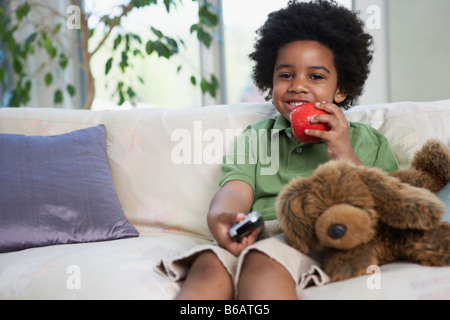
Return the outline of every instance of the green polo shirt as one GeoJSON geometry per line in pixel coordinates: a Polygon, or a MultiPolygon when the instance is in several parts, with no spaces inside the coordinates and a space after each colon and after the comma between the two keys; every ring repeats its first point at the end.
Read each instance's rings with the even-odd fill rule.
{"type": "MultiPolygon", "coordinates": [[[[266,221],[277,219],[275,205],[277,196],[284,186],[294,178],[301,176],[309,177],[319,165],[329,161],[326,145],[322,142],[311,144],[300,143],[293,136],[290,122],[282,116],[277,118],[261,121],[247,127],[235,143],[233,151],[225,156],[219,183],[220,187],[231,180],[240,180],[249,184],[254,191],[253,209],[262,213],[266,221]]],[[[370,167],[379,167],[388,173],[399,168],[398,162],[393,153],[386,138],[379,132],[373,128],[362,123],[349,122],[351,143],[356,154],[363,165],[370,167]]]]}

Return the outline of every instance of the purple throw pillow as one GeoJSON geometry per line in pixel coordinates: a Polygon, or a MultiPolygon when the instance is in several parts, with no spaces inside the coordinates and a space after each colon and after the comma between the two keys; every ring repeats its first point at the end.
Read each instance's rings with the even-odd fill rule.
{"type": "Polygon", "coordinates": [[[30,136],[10,134],[0,134],[0,253],[17,251],[29,248],[63,244],[104,241],[139,236],[138,230],[127,221],[114,186],[106,149],[105,127],[101,125],[56,136],[30,136]]]}

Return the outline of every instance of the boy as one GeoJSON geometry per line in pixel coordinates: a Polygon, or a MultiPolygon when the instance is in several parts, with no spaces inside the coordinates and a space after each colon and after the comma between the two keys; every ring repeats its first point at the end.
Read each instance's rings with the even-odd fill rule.
{"type": "MultiPolygon", "coordinates": [[[[256,62],[253,73],[254,81],[260,90],[269,92],[268,97],[281,115],[276,119],[269,119],[250,126],[236,144],[235,153],[246,150],[243,162],[224,161],[220,183],[221,189],[212,200],[208,216],[208,225],[219,246],[211,246],[195,249],[180,263],[189,263],[190,268],[185,282],[177,298],[184,299],[297,299],[300,272],[310,260],[289,246],[282,236],[256,242],[259,230],[254,231],[240,242],[234,242],[228,235],[229,228],[252,210],[261,211],[266,221],[276,220],[275,203],[278,193],[293,177],[308,176],[321,164],[330,160],[344,159],[356,165],[374,166],[390,171],[398,169],[398,164],[385,137],[374,129],[362,124],[348,122],[343,112],[361,94],[368,75],[372,54],[370,50],[373,40],[363,29],[365,25],[354,13],[330,1],[318,0],[307,4],[290,1],[286,9],[271,13],[263,27],[259,30],[254,52],[249,56],[256,62]],[[328,131],[309,130],[307,134],[322,139],[319,143],[305,144],[295,140],[290,123],[290,112],[304,103],[315,102],[316,107],[328,113],[314,117],[310,122],[327,124],[332,130],[328,131]],[[276,174],[266,175],[260,173],[264,165],[251,150],[255,145],[260,146],[261,135],[251,136],[249,132],[268,132],[268,144],[274,137],[273,132],[277,133],[276,141],[279,145],[279,166],[276,174]]],[[[235,154],[230,154],[227,159],[234,159],[235,154]]]]}

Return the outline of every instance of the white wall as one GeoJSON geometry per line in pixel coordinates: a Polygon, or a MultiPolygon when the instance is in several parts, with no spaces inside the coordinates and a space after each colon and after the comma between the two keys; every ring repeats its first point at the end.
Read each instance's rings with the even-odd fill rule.
{"type": "Polygon", "coordinates": [[[450,99],[450,0],[389,0],[389,34],[390,70],[392,101],[399,101],[410,100],[417,101],[426,101],[450,99]]]}
{"type": "Polygon", "coordinates": [[[428,101],[450,99],[450,21],[448,17],[450,13],[450,0],[353,0],[353,6],[354,10],[360,11],[360,16],[365,20],[369,31],[375,38],[375,52],[371,75],[367,83],[365,92],[358,102],[360,104],[406,101],[428,101]],[[372,7],[380,9],[379,20],[379,28],[373,25],[377,18],[376,12],[367,10],[372,7]]]}
{"type": "Polygon", "coordinates": [[[353,10],[359,12],[359,16],[366,22],[366,31],[372,35],[375,43],[374,52],[374,59],[371,68],[371,73],[366,83],[364,94],[358,99],[358,103],[363,105],[387,102],[391,100],[390,94],[391,94],[390,86],[389,71],[388,44],[388,32],[387,5],[387,0],[353,0],[353,10]]]}

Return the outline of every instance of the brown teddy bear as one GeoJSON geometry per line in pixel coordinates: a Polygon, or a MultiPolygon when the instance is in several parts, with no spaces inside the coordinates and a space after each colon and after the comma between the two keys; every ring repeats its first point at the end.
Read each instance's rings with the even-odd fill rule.
{"type": "Polygon", "coordinates": [[[450,224],[441,221],[445,206],[433,192],[439,192],[450,180],[450,149],[438,141],[428,141],[415,156],[411,169],[399,171],[389,174],[377,168],[358,167],[342,161],[331,161],[319,167],[310,178],[298,178],[291,181],[280,193],[277,204],[277,212],[280,224],[291,246],[321,262],[324,270],[332,281],[338,281],[362,275],[368,275],[368,266],[384,264],[399,260],[407,260],[430,266],[450,266],[450,224]]]}

